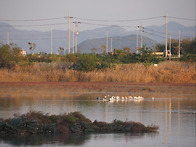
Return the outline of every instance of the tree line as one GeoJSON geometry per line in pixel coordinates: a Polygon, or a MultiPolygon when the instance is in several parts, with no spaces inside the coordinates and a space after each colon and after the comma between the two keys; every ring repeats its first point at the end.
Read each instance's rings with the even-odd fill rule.
{"type": "MultiPolygon", "coordinates": [[[[59,54],[60,55],[54,54],[31,54],[25,55],[21,54],[22,49],[16,46],[0,44],[0,68],[6,68],[11,69],[15,67],[16,65],[25,66],[31,65],[38,62],[43,62],[47,63],[56,62],[69,62],[71,66],[69,67],[77,70],[86,72],[96,70],[103,70],[115,65],[116,64],[140,63],[142,63],[146,66],[153,64],[156,64],[163,61],[168,59],[164,57],[159,57],[153,53],[153,49],[144,47],[144,48],[139,49],[139,54],[134,53],[130,52],[130,48],[124,48],[123,50],[119,49],[115,49],[113,53],[94,54],[95,52],[84,54],[69,54],[65,55],[59,54]]],[[[196,62],[196,51],[195,47],[196,43],[196,38],[192,40],[188,39],[184,39],[181,44],[181,53],[184,55],[179,59],[175,58],[170,60],[175,60],[191,62],[196,62]]],[[[172,54],[178,54],[178,45],[177,40],[172,40],[172,49],[171,47],[172,54]]],[[[165,46],[161,44],[156,44],[156,51],[164,51],[165,46]]],[[[35,49],[35,44],[29,42],[30,50],[35,49]]],[[[60,53],[63,50],[60,48],[60,53]]]]}
{"type": "MultiPolygon", "coordinates": [[[[180,50],[181,54],[196,54],[196,38],[192,39],[192,40],[188,38],[186,38],[181,41],[180,42],[180,50]]],[[[177,55],[179,50],[179,40],[175,39],[171,39],[171,52],[173,55],[177,55]]],[[[155,49],[156,47],[156,51],[158,51],[163,52],[165,49],[165,44],[156,44],[155,49]]],[[[168,42],[168,49],[170,48],[170,44],[168,42]]]]}

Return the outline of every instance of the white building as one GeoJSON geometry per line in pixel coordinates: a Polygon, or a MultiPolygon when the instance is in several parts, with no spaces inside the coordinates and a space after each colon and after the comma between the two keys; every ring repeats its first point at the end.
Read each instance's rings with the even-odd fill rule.
{"type": "Polygon", "coordinates": [[[26,56],[27,52],[26,51],[22,49],[21,52],[22,55],[25,56],[26,56]]]}

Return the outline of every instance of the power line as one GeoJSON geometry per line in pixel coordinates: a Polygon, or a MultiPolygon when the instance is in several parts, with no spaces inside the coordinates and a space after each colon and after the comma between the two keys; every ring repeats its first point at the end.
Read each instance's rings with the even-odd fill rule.
{"type": "Polygon", "coordinates": [[[144,28],[144,33],[149,33],[147,34],[153,35],[158,37],[165,38],[164,36],[161,36],[166,32],[154,30],[146,28],[144,28]]]}
{"type": "Polygon", "coordinates": [[[26,27],[39,26],[45,26],[58,25],[64,25],[68,23],[55,23],[53,24],[46,24],[32,25],[23,25],[25,24],[21,25],[10,25],[12,26],[8,25],[0,25],[2,27],[13,27],[11,26],[16,27],[26,27]]]}
{"type": "MultiPolygon", "coordinates": [[[[148,31],[152,31],[150,32],[155,33],[163,34],[166,32],[162,31],[161,31],[150,29],[146,27],[144,29],[148,31]]],[[[175,36],[179,36],[178,33],[172,32],[174,33],[170,33],[169,31],[169,35],[175,36]]],[[[191,36],[187,36],[191,34],[184,32],[182,33],[187,35],[186,36],[186,37],[190,37],[191,36]]],[[[185,36],[184,35],[184,37],[185,37],[185,36]]]]}
{"type": "Polygon", "coordinates": [[[156,36],[157,37],[164,38],[166,37],[156,34],[155,34],[152,32],[144,31],[144,33],[145,33],[156,36]]]}
{"type": "MultiPolygon", "coordinates": [[[[83,20],[92,21],[107,22],[122,22],[135,21],[139,21],[144,20],[142,21],[156,19],[166,17],[166,16],[156,16],[154,17],[143,18],[137,19],[133,19],[117,20],[113,20],[103,19],[99,19],[83,18],[77,17],[78,18],[76,19],[83,20]]],[[[14,22],[31,21],[44,21],[55,20],[67,18],[68,17],[57,17],[55,18],[51,18],[35,19],[22,19],[24,20],[20,19],[17,20],[13,19],[0,19],[0,21],[10,21],[14,22]]],[[[177,17],[173,16],[168,16],[170,18],[176,19],[180,19],[190,21],[196,21],[196,19],[186,18],[177,17]]],[[[77,18],[75,17],[73,17],[73,18],[77,18]]]]}
{"type": "Polygon", "coordinates": [[[108,26],[108,27],[112,25],[103,24],[91,23],[86,22],[82,22],[82,24],[92,25],[101,26],[108,26]]]}
{"type": "Polygon", "coordinates": [[[156,17],[143,18],[139,19],[134,19],[120,20],[104,20],[96,19],[82,18],[76,18],[80,20],[93,21],[106,22],[126,22],[135,21],[139,21],[144,20],[142,21],[155,19],[159,18],[163,18],[165,16],[158,16],[156,17]]]}
{"type": "Polygon", "coordinates": [[[162,34],[166,32],[162,31],[161,31],[150,29],[146,27],[143,29],[148,30],[153,32],[162,33],[162,34]]]}
{"type": "Polygon", "coordinates": [[[112,27],[130,27],[128,28],[132,27],[135,28],[137,26],[130,26],[126,25],[128,26],[121,25],[107,24],[102,24],[94,23],[82,22],[82,24],[91,25],[99,26],[112,27]]]}
{"type": "MultiPolygon", "coordinates": [[[[158,16],[156,17],[152,17],[140,19],[135,19],[117,20],[110,20],[106,19],[104,20],[96,19],[82,18],[78,18],[76,19],[83,20],[82,23],[82,24],[91,25],[101,26],[112,27],[118,26],[121,27],[132,27],[136,28],[138,26],[130,26],[118,25],[114,25],[115,23],[113,22],[124,22],[139,21],[144,20],[142,21],[156,19],[167,17],[165,16],[158,16]],[[112,25],[106,24],[101,24],[101,23],[102,22],[109,22],[113,23],[112,25]],[[94,22],[96,23],[90,23],[92,22],[94,22]],[[98,23],[95,22],[100,22],[100,23],[98,23]]],[[[27,25],[23,24],[17,25],[13,25],[11,26],[18,27],[30,27],[35,26],[33,27],[40,26],[47,26],[60,25],[64,25],[69,23],[67,22],[68,23],[63,22],[65,23],[61,23],[45,24],[31,24],[27,25]]],[[[42,19],[38,19],[20,20],[0,20],[1,21],[14,21],[22,22],[29,21],[27,22],[34,21],[44,21],[53,20],[64,19],[68,17],[59,17],[57,18],[52,18],[42,19]]],[[[151,29],[145,28],[143,28],[148,30],[144,32],[146,33],[163,38],[163,36],[160,36],[166,32],[153,30],[151,29]]],[[[183,18],[171,16],[166,16],[172,19],[178,19],[190,21],[196,21],[196,19],[183,18]]],[[[11,27],[10,25],[6,25],[2,24],[4,25],[0,25],[0,27],[11,27]]],[[[178,36],[175,34],[170,34],[173,36],[178,36]]],[[[51,39],[49,38],[40,38],[43,39],[51,39]]],[[[30,40],[28,39],[20,39],[23,40],[30,40]]],[[[31,40],[35,40],[37,39],[33,39],[31,40]]],[[[77,17],[72,17],[75,18],[77,17]]],[[[16,40],[18,39],[13,39],[16,40]]],[[[12,32],[11,30],[10,32],[12,32]]],[[[38,38],[37,40],[39,40],[38,38]]]]}
{"type": "MultiPolygon", "coordinates": [[[[103,24],[95,23],[91,23],[92,21],[97,22],[124,22],[139,21],[144,20],[142,21],[156,19],[165,17],[167,16],[156,16],[158,17],[153,17],[137,19],[118,20],[106,20],[108,19],[102,20],[97,19],[81,18],[76,18],[81,20],[88,21],[86,22],[81,22],[84,24],[91,25],[102,26],[106,26],[111,27],[109,26],[114,26],[114,24],[110,25],[111,24],[103,24]]],[[[32,25],[34,24],[27,25],[29,24],[25,25],[26,24],[13,25],[11,26],[18,27],[30,27],[43,26],[60,25],[64,25],[68,23],[54,23],[52,24],[36,24],[32,25]]],[[[54,20],[68,18],[66,17],[60,17],[56,18],[40,19],[18,20],[0,20],[1,21],[16,21],[20,22],[25,21],[39,21],[54,20]]],[[[190,21],[196,21],[196,19],[183,18],[171,16],[168,16],[169,18],[185,20],[190,21]]],[[[11,27],[10,25],[6,25],[2,24],[4,25],[0,25],[2,27],[11,27]]],[[[135,26],[129,26],[119,25],[122,27],[137,27],[135,26]]],[[[75,18],[77,17],[72,17],[75,18]]]]}
{"type": "Polygon", "coordinates": [[[196,19],[184,18],[177,17],[169,16],[167,17],[170,18],[183,20],[192,21],[196,21],[196,19]]]}
{"type": "Polygon", "coordinates": [[[64,19],[64,17],[57,17],[59,18],[54,18],[40,19],[27,19],[21,20],[17,20],[9,19],[11,20],[5,19],[0,19],[0,21],[11,21],[16,22],[29,21],[46,21],[51,20],[64,19]]]}
{"type": "MultiPolygon", "coordinates": [[[[50,37],[42,37],[40,38],[29,38],[21,39],[23,38],[11,39],[10,37],[10,40],[45,40],[50,39],[52,38],[50,37]]],[[[63,37],[53,37],[52,39],[64,39],[68,37],[65,36],[61,36],[63,37]]],[[[4,40],[8,40],[6,39],[1,39],[4,40]]]]}
{"type": "MultiPolygon", "coordinates": [[[[144,32],[149,34],[157,36],[163,38],[163,36],[160,36],[165,33],[163,31],[159,31],[146,28],[143,28],[146,30],[144,32]]],[[[174,37],[178,37],[179,36],[178,33],[171,33],[169,31],[167,36],[171,36],[170,35],[174,37]]],[[[180,35],[185,38],[189,38],[191,36],[185,35],[180,35]]],[[[183,34],[184,34],[184,33],[183,32],[183,34]]]]}

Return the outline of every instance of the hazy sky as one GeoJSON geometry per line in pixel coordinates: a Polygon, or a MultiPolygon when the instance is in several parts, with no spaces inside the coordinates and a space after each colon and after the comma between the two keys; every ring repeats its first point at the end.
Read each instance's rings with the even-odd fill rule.
{"type": "MultiPolygon", "coordinates": [[[[130,26],[130,28],[141,24],[144,26],[153,25],[161,25],[165,23],[165,18],[160,16],[165,16],[167,13],[170,18],[168,17],[168,21],[176,21],[185,25],[195,25],[195,21],[177,19],[171,18],[171,17],[184,18],[191,19],[195,19],[196,8],[195,7],[196,5],[195,0],[0,0],[0,21],[9,23],[13,25],[19,25],[17,28],[21,29],[48,30],[50,29],[50,25],[44,25],[47,24],[56,24],[51,27],[55,29],[60,29],[67,30],[67,24],[58,24],[61,23],[67,23],[67,21],[64,17],[68,16],[68,12],[70,12],[70,16],[77,17],[79,21],[83,22],[78,26],[79,31],[80,30],[90,29],[102,26],[99,24],[112,25],[130,26]],[[107,21],[109,22],[87,20],[78,18],[85,18],[99,20],[132,20],[134,21],[117,22],[107,21]],[[5,20],[26,20],[47,19],[51,18],[60,18],[60,19],[40,21],[2,21],[5,20]],[[153,17],[159,17],[155,19],[143,20],[140,19],[151,18],[153,17]],[[37,26],[27,26],[25,25],[39,25],[37,26]]],[[[71,28],[75,26],[71,23],[71,28]]],[[[71,22],[75,20],[72,18],[71,22]]]]}

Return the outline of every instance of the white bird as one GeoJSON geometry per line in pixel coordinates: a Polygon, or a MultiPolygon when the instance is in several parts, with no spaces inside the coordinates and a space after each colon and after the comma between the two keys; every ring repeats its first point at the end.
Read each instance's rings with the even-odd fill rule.
{"type": "Polygon", "coordinates": [[[109,98],[108,101],[113,102],[115,100],[113,98],[109,98]]]}
{"type": "MultiPolygon", "coordinates": [[[[138,102],[143,100],[144,98],[141,96],[132,96],[134,97],[130,96],[121,96],[123,97],[116,96],[112,95],[114,96],[106,95],[102,98],[103,101],[114,102],[122,101],[123,103],[125,101],[126,102],[130,100],[133,100],[138,102]]],[[[154,97],[151,98],[154,100],[154,97]]]]}
{"type": "Polygon", "coordinates": [[[103,101],[106,101],[106,97],[105,98],[104,96],[103,101]]]}
{"type": "Polygon", "coordinates": [[[118,96],[116,96],[115,99],[118,100],[121,98],[118,96]]]}
{"type": "Polygon", "coordinates": [[[137,96],[132,97],[135,99],[137,99],[137,96]]]}
{"type": "Polygon", "coordinates": [[[116,97],[112,96],[111,95],[111,99],[114,99],[116,97]]]}
{"type": "Polygon", "coordinates": [[[138,96],[138,99],[143,99],[143,97],[142,96],[138,96]]]}

